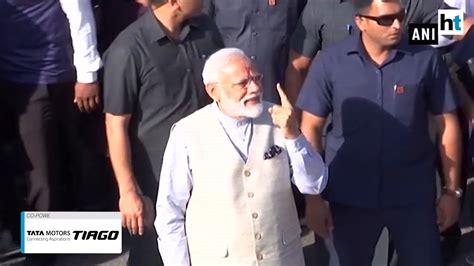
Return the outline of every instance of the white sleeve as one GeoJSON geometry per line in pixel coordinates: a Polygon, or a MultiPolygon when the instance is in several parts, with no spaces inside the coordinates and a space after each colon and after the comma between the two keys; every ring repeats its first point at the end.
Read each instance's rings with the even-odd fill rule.
{"type": "Polygon", "coordinates": [[[303,134],[300,134],[296,139],[292,140],[286,139],[285,141],[292,170],[291,180],[301,193],[305,194],[316,195],[321,193],[326,186],[328,177],[328,171],[322,158],[318,152],[314,150],[303,134]]]}
{"type": "Polygon", "coordinates": [[[95,21],[90,0],[60,0],[61,6],[69,22],[73,48],[74,50],[74,65],[76,69],[77,81],[83,83],[91,83],[97,80],[97,71],[101,68],[102,64],[97,48],[97,41],[95,21]]]}
{"type": "Polygon", "coordinates": [[[189,266],[190,264],[185,228],[185,219],[186,207],[190,197],[193,184],[191,169],[190,170],[188,153],[179,128],[173,127],[164,154],[162,167],[160,177],[159,190],[156,205],[156,213],[155,226],[158,236],[158,246],[164,265],[183,266],[189,266]]]}

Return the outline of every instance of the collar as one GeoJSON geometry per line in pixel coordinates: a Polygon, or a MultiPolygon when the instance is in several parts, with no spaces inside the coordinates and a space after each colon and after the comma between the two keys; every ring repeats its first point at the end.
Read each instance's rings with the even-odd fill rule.
{"type": "MultiPolygon", "coordinates": [[[[350,39],[347,43],[347,47],[346,51],[348,55],[350,54],[357,53],[357,54],[361,55],[365,54],[365,52],[362,45],[362,40],[361,35],[362,33],[349,37],[350,39]]],[[[402,37],[400,41],[392,50],[396,52],[397,53],[402,53],[411,55],[413,54],[413,50],[408,43],[408,39],[406,35],[402,33],[402,37]]]]}
{"type": "Polygon", "coordinates": [[[228,128],[232,129],[233,128],[237,128],[249,125],[250,124],[252,120],[251,118],[247,118],[240,120],[230,117],[222,112],[215,101],[211,105],[212,111],[216,114],[219,121],[223,126],[224,128],[228,128]]]}
{"type": "MultiPolygon", "coordinates": [[[[154,42],[158,41],[164,38],[168,38],[165,32],[161,23],[155,16],[152,9],[148,8],[146,12],[143,14],[144,20],[145,29],[151,37],[150,40],[154,42]]],[[[183,25],[182,31],[180,35],[182,41],[188,35],[192,28],[201,28],[203,25],[202,21],[202,16],[191,19],[183,25]]]]}
{"type": "Polygon", "coordinates": [[[161,24],[155,16],[151,8],[148,8],[146,12],[143,15],[144,23],[144,27],[152,42],[154,42],[166,37],[168,37],[167,36],[164,31],[161,24]]]}

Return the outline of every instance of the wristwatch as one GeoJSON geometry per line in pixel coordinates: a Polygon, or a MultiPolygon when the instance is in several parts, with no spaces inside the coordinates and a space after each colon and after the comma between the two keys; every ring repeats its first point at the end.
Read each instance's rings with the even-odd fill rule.
{"type": "Polygon", "coordinates": [[[445,187],[442,188],[442,193],[445,194],[454,196],[459,199],[460,198],[461,198],[463,194],[463,190],[460,188],[452,189],[445,187]]]}

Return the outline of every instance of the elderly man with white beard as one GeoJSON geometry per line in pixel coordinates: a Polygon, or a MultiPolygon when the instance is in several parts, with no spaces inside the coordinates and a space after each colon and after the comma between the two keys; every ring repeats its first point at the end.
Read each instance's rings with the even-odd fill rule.
{"type": "Polygon", "coordinates": [[[292,181],[303,194],[320,194],[327,182],[327,170],[321,157],[300,132],[293,108],[279,85],[277,89],[281,99],[281,106],[262,101],[262,76],[256,70],[250,59],[240,50],[235,48],[225,48],[210,56],[206,63],[202,74],[206,90],[214,102],[178,122],[173,126],[164,156],[157,202],[155,226],[158,233],[158,245],[165,265],[201,265],[212,266],[239,265],[304,266],[299,224],[291,188],[292,181]]]}

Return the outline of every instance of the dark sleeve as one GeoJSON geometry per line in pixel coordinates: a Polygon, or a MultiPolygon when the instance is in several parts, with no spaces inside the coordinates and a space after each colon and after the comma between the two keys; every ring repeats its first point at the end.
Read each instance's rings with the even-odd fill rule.
{"type": "Polygon", "coordinates": [[[328,77],[327,71],[325,67],[329,65],[325,59],[325,54],[323,53],[313,60],[299,95],[296,106],[304,111],[308,112],[320,117],[326,117],[332,110],[332,89],[328,77]]]}
{"type": "Polygon", "coordinates": [[[421,21],[423,23],[430,23],[437,24],[438,22],[438,9],[444,8],[443,4],[444,5],[443,1],[437,0],[422,0],[422,7],[420,11],[421,21]]]}
{"type": "Polygon", "coordinates": [[[321,47],[321,42],[319,32],[321,25],[321,16],[315,12],[317,11],[315,6],[316,0],[308,2],[301,15],[298,22],[295,30],[291,38],[290,43],[290,48],[296,52],[304,56],[309,58],[313,58],[317,52],[321,47]]]}
{"type": "Polygon", "coordinates": [[[136,62],[137,61],[133,56],[132,51],[128,48],[122,47],[112,44],[105,54],[104,59],[104,112],[118,115],[131,114],[134,110],[138,98],[139,82],[138,68],[136,62]]]}
{"type": "Polygon", "coordinates": [[[437,115],[455,110],[458,106],[458,96],[455,91],[450,80],[448,68],[438,52],[433,52],[433,55],[431,63],[431,76],[427,80],[427,86],[426,88],[428,96],[428,109],[432,114],[437,115]]]}

